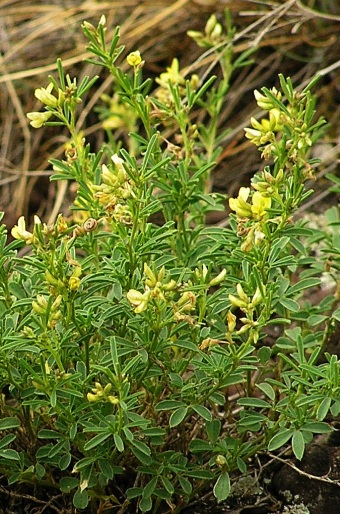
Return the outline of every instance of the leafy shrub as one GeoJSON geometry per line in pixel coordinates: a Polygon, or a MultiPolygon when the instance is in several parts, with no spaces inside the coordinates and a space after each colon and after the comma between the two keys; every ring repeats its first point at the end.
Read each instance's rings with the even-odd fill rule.
{"type": "Polygon", "coordinates": [[[253,117],[245,135],[260,149],[266,164],[229,204],[231,211],[228,227],[208,226],[207,213],[224,209],[223,196],[210,191],[211,173],[220,151],[219,116],[234,68],[248,64],[249,51],[233,61],[232,44],[233,28],[227,16],[227,31],[211,16],[204,34],[190,33],[207,52],[215,52],[221,66],[221,78],[209,77],[204,83],[195,75],[186,80],[176,60],[157,80],[159,88],[151,94],[151,81],[142,79],[143,60],[138,50],[127,55],[128,73],[116,64],[123,51],[117,29],[109,49],[105,42],[105,18],[95,28],[85,21],[83,29],[94,57],[91,61],[108,69],[114,79],[115,92],[108,107],[100,110],[108,140],[96,155],[77,131],[77,115],[82,96],[97,80],[86,78],[79,84],[64,73],[59,61],[59,79],[50,77],[49,85],[34,92],[46,110],[28,114],[33,127],[66,125],[71,133],[64,160],[51,159],[55,180],[72,180],[78,185],[70,220],[61,215],[50,227],[35,217],[33,232],[28,231],[22,216],[12,231],[15,241],[6,245],[6,228],[1,227],[1,388],[0,467],[10,484],[28,482],[49,485],[72,495],[75,508],[82,509],[116,505],[121,514],[135,505],[141,511],[180,510],[212,483],[215,497],[221,502],[230,495],[230,479],[246,472],[250,458],[260,452],[272,452],[289,444],[298,460],[315,434],[331,432],[329,413],[339,415],[339,364],[335,355],[326,354],[326,362],[318,365],[318,359],[336,322],[340,320],[339,293],[331,288],[318,305],[312,305],[303,295],[319,285],[324,274],[335,285],[339,270],[339,212],[335,206],[327,211],[325,228],[310,228],[302,221],[295,222],[292,215],[312,192],[304,187],[307,179],[313,178],[316,161],[309,158],[310,149],[321,133],[324,120],[314,121],[315,109],[311,90],[315,79],[302,92],[295,91],[290,79],[280,76],[281,90],[264,88],[254,96],[266,115],[259,121],[253,117]],[[315,244],[323,240],[322,254],[315,254],[315,244]],[[16,252],[25,244],[30,252],[16,252]],[[271,327],[277,330],[275,338],[270,336],[271,327]]]}

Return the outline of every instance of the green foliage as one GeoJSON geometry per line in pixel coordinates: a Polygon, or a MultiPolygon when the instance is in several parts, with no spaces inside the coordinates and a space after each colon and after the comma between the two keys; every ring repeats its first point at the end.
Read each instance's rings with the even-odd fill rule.
{"type": "Polygon", "coordinates": [[[339,280],[339,210],[334,206],[326,212],[324,226],[315,229],[291,217],[310,192],[305,189],[305,181],[313,176],[315,161],[309,159],[309,149],[320,135],[323,120],[313,121],[315,103],[309,87],[297,93],[289,78],[280,77],[281,91],[273,89],[255,93],[258,104],[268,116],[260,121],[253,118],[245,135],[257,145],[267,163],[253,178],[250,188],[241,188],[238,197],[230,199],[230,224],[227,228],[207,226],[206,217],[210,211],[223,209],[223,197],[210,191],[211,173],[220,150],[219,118],[234,68],[246,64],[249,52],[233,61],[232,42],[233,28],[227,15],[225,32],[212,16],[204,34],[190,33],[200,45],[216,52],[222,68],[221,79],[184,78],[177,61],[157,79],[158,89],[152,94],[150,81],[142,79],[143,58],[135,51],[126,58],[131,69],[126,74],[117,63],[122,53],[118,28],[109,47],[105,43],[105,21],[102,17],[97,28],[85,22],[83,27],[94,62],[106,68],[113,76],[115,89],[109,109],[100,109],[108,139],[99,153],[94,155],[75,126],[83,93],[96,81],[85,77],[81,84],[65,75],[59,61],[59,79],[50,78],[50,85],[35,92],[46,108],[43,113],[29,113],[32,126],[65,124],[71,132],[64,160],[51,159],[55,180],[72,180],[78,185],[71,221],[60,216],[51,227],[36,219],[31,233],[21,217],[12,232],[16,240],[6,246],[6,229],[1,226],[0,341],[1,420],[0,469],[10,483],[29,482],[53,486],[72,496],[75,508],[96,510],[99,505],[118,505],[122,514],[134,504],[143,512],[168,509],[178,513],[197,493],[211,484],[218,502],[230,496],[230,484],[237,473],[246,473],[249,459],[257,453],[276,450],[290,444],[297,459],[302,459],[306,445],[318,434],[330,432],[329,416],[340,413],[339,366],[336,356],[327,354],[325,364],[317,361],[339,317],[339,293],[333,289],[318,305],[311,305],[307,294],[326,277],[334,286],[339,280]],[[25,242],[31,251],[21,256],[15,251],[25,242]],[[270,328],[275,326],[278,336],[270,338],[270,328]]]}

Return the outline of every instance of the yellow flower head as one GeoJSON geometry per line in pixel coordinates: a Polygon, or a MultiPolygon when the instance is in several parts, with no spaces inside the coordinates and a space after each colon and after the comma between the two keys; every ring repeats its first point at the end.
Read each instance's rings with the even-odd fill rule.
{"type": "Polygon", "coordinates": [[[47,122],[52,115],[52,112],[48,111],[44,112],[33,112],[27,113],[27,117],[31,120],[30,125],[35,128],[39,128],[43,126],[45,122],[47,122]]]}
{"type": "Polygon", "coordinates": [[[252,202],[251,211],[255,218],[261,218],[266,214],[267,208],[268,210],[271,206],[271,198],[263,195],[259,191],[255,191],[252,198],[252,202]]]}
{"type": "MultiPolygon", "coordinates": [[[[13,227],[11,231],[12,236],[16,239],[25,241],[27,244],[31,244],[34,240],[35,237],[34,234],[26,230],[26,225],[24,216],[21,216],[18,220],[18,224],[13,227]]],[[[40,224],[41,224],[41,222],[38,216],[34,216],[34,221],[35,225],[40,224]]]]}
{"type": "Polygon", "coordinates": [[[127,298],[130,303],[136,307],[134,310],[135,313],[140,313],[146,310],[147,309],[147,305],[151,294],[150,290],[145,291],[147,292],[141,293],[136,290],[132,289],[130,290],[129,290],[127,294],[127,298]]]}
{"type": "MultiPolygon", "coordinates": [[[[254,90],[254,95],[258,105],[261,109],[269,111],[274,108],[275,108],[276,104],[269,98],[261,93],[257,90],[254,90]]],[[[282,96],[281,92],[277,91],[278,90],[274,87],[269,91],[279,100],[281,100],[282,96]]]]}
{"type": "Polygon", "coordinates": [[[79,278],[75,276],[71,276],[69,279],[69,288],[71,291],[75,291],[79,289],[80,285],[80,280],[79,278]]]}
{"type": "Polygon", "coordinates": [[[46,106],[50,107],[55,108],[58,106],[58,99],[51,93],[53,89],[53,84],[51,83],[46,87],[48,88],[40,88],[35,90],[35,97],[46,106]]]}
{"type": "Polygon", "coordinates": [[[129,65],[135,67],[136,67],[141,64],[142,60],[140,52],[138,51],[139,50],[132,52],[128,55],[126,59],[129,65]]]}
{"type": "Polygon", "coordinates": [[[250,204],[247,202],[250,192],[250,188],[240,187],[239,194],[237,198],[229,198],[229,205],[231,210],[235,211],[238,217],[251,217],[252,212],[250,204]]]}
{"type": "Polygon", "coordinates": [[[172,62],[171,67],[168,67],[166,72],[161,73],[160,77],[156,78],[156,82],[163,88],[168,89],[169,85],[169,82],[174,85],[185,85],[185,80],[181,74],[179,70],[179,62],[177,58],[174,58],[172,62]]]}

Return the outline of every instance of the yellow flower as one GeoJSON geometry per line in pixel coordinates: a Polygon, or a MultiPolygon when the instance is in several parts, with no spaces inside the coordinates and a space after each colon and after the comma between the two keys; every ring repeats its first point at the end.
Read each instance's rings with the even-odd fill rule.
{"type": "MultiPolygon", "coordinates": [[[[257,90],[254,90],[254,95],[258,105],[261,109],[266,110],[270,110],[274,108],[275,108],[276,104],[269,98],[261,93],[257,90]]],[[[277,91],[278,90],[274,87],[269,91],[279,100],[281,100],[282,96],[281,92],[277,91]]]]}
{"type": "Polygon", "coordinates": [[[229,205],[231,209],[231,210],[235,211],[238,217],[247,217],[251,216],[252,213],[250,203],[246,203],[250,193],[250,188],[241,187],[239,191],[239,194],[237,198],[230,198],[229,201],[229,205]]]}
{"type": "Polygon", "coordinates": [[[209,287],[211,287],[219,284],[224,280],[226,276],[227,270],[224,268],[218,275],[209,282],[209,287]]]}
{"type": "Polygon", "coordinates": [[[194,309],[195,308],[196,300],[196,295],[191,291],[185,291],[178,300],[177,305],[181,312],[184,311],[190,311],[194,309]]]}
{"type": "Polygon", "coordinates": [[[44,125],[45,121],[46,123],[52,115],[52,112],[48,111],[44,112],[33,112],[27,113],[27,117],[31,120],[30,125],[35,128],[39,128],[44,125]]]}
{"type": "Polygon", "coordinates": [[[71,276],[69,279],[69,288],[71,291],[75,291],[79,289],[80,284],[80,280],[79,278],[75,276],[71,276]]]}
{"type": "MultiPolygon", "coordinates": [[[[25,241],[27,244],[31,244],[33,242],[34,238],[34,234],[26,230],[26,225],[24,216],[21,216],[18,220],[18,224],[13,227],[11,231],[12,236],[16,239],[25,241]]],[[[34,223],[36,224],[40,224],[41,222],[38,216],[34,216],[34,223]]]]}
{"type": "Polygon", "coordinates": [[[35,300],[32,301],[32,307],[35,312],[39,314],[46,314],[46,313],[48,306],[48,302],[46,298],[43,295],[39,294],[38,294],[36,298],[37,298],[35,302],[35,300]]]}
{"type": "Polygon", "coordinates": [[[126,59],[129,65],[135,67],[141,64],[142,60],[141,55],[139,51],[134,51],[129,54],[126,59]]]}
{"type": "Polygon", "coordinates": [[[124,166],[124,160],[117,155],[118,154],[113,154],[111,157],[112,162],[113,162],[118,170],[119,171],[123,174],[124,178],[124,180],[127,178],[126,173],[124,166]]]}
{"type": "Polygon", "coordinates": [[[252,202],[251,211],[256,218],[261,218],[266,214],[266,210],[270,208],[271,206],[271,198],[269,197],[263,196],[259,191],[255,191],[252,198],[252,202]]]}
{"type": "Polygon", "coordinates": [[[184,85],[185,81],[179,71],[179,62],[177,58],[174,58],[172,62],[171,67],[168,67],[166,72],[161,73],[160,77],[156,78],[156,82],[163,88],[168,89],[169,82],[174,85],[184,85]]]}
{"type": "Polygon", "coordinates": [[[35,90],[35,97],[46,106],[50,107],[55,108],[58,106],[58,100],[55,96],[50,93],[53,89],[53,84],[51,83],[46,87],[48,88],[40,88],[35,90]]]}
{"type": "Polygon", "coordinates": [[[130,303],[136,307],[134,310],[135,313],[140,313],[146,310],[147,309],[147,305],[150,297],[151,292],[147,288],[146,292],[142,293],[136,290],[132,289],[130,290],[129,290],[127,294],[127,298],[130,303]]]}
{"type": "Polygon", "coordinates": [[[208,337],[202,341],[199,347],[202,350],[204,350],[213,346],[215,346],[222,342],[221,341],[221,340],[208,337]]]}
{"type": "Polygon", "coordinates": [[[227,314],[227,318],[228,330],[231,334],[233,332],[236,326],[236,316],[229,310],[227,314]]]}

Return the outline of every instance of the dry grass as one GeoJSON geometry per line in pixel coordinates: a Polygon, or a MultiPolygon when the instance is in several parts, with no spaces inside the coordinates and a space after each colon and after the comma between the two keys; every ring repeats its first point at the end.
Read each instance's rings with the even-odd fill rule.
{"type": "MultiPolygon", "coordinates": [[[[46,0],[0,0],[0,36],[1,46],[0,69],[0,187],[0,209],[5,211],[7,225],[12,225],[19,215],[38,213],[45,219],[52,219],[62,206],[67,186],[50,184],[48,158],[62,155],[67,133],[46,127],[39,130],[31,130],[25,113],[40,109],[33,94],[35,88],[47,85],[47,76],[56,72],[56,57],[61,57],[68,73],[81,77],[93,74],[93,68],[83,62],[87,55],[80,25],[84,19],[96,24],[102,14],[106,14],[109,39],[115,26],[120,24],[123,43],[127,52],[138,48],[146,61],[145,73],[150,76],[158,75],[175,55],[180,58],[181,65],[201,75],[213,72],[214,67],[213,56],[208,54],[203,59],[199,58],[200,51],[186,35],[188,29],[202,29],[211,12],[220,13],[229,6],[238,29],[234,42],[236,54],[252,46],[258,47],[252,66],[238,71],[234,76],[232,88],[225,105],[222,128],[232,128],[223,143],[224,149],[214,180],[216,189],[231,193],[255,171],[258,164],[257,151],[244,140],[242,128],[247,125],[255,107],[252,90],[263,85],[271,86],[277,83],[277,74],[281,72],[292,77],[295,83],[304,84],[319,71],[324,75],[318,86],[319,110],[332,124],[332,128],[317,149],[324,161],[321,174],[331,171],[336,174],[336,159],[340,146],[339,122],[340,84],[339,76],[340,62],[340,14],[331,0],[309,1],[206,0],[114,0],[108,1],[46,0]]],[[[90,137],[94,146],[101,143],[100,126],[89,115],[90,109],[104,91],[110,92],[111,79],[103,75],[100,84],[85,101],[78,126],[90,137]]]]}

